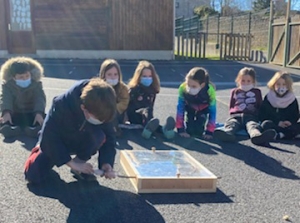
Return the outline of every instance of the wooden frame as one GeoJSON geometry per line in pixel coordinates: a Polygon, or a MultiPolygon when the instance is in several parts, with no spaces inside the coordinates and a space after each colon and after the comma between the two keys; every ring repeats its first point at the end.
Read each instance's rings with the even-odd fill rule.
{"type": "MultiPolygon", "coordinates": [[[[211,193],[216,192],[216,187],[217,177],[185,151],[166,151],[132,150],[124,150],[120,152],[120,162],[125,172],[129,177],[137,193],[211,193]],[[147,156],[147,160],[151,160],[146,164],[149,166],[155,163],[154,157],[160,155],[164,156],[169,153],[175,154],[179,154],[185,161],[184,167],[186,167],[187,160],[191,167],[196,169],[197,174],[189,176],[187,175],[182,175],[178,170],[171,176],[146,176],[138,170],[139,167],[143,168],[142,165],[147,165],[140,162],[138,157],[142,152],[144,156],[147,156]],[[200,176],[198,173],[202,172],[206,176],[200,176]]],[[[177,164],[173,162],[174,168],[178,168],[177,164]]],[[[171,165],[171,161],[165,161],[171,165]]],[[[161,165],[164,161],[160,161],[161,165]]]]}

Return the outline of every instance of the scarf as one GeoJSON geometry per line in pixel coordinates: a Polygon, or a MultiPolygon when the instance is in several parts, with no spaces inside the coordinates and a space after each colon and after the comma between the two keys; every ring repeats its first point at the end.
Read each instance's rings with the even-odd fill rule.
{"type": "Polygon", "coordinates": [[[278,96],[275,91],[271,90],[270,90],[267,95],[267,98],[271,105],[275,108],[285,108],[287,107],[296,99],[294,93],[290,92],[286,93],[283,97],[278,97],[278,96]]]}

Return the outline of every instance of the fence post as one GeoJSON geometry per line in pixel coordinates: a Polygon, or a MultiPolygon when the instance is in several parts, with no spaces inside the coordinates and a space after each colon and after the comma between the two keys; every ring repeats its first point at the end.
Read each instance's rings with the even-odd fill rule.
{"type": "Polygon", "coordinates": [[[219,37],[220,33],[220,14],[218,14],[217,21],[217,44],[216,49],[219,49],[220,47],[220,42],[218,41],[220,41],[219,37]]]}
{"type": "Polygon", "coordinates": [[[289,26],[290,20],[290,1],[292,0],[288,0],[287,5],[286,19],[285,30],[285,43],[284,47],[285,51],[284,52],[284,56],[283,67],[287,67],[286,66],[288,62],[289,56],[289,48],[290,42],[289,38],[290,34],[289,31],[290,33],[290,24],[289,26]]]}
{"type": "Polygon", "coordinates": [[[273,1],[270,1],[270,10],[269,25],[268,42],[268,62],[270,62],[270,59],[272,55],[273,41],[273,18],[274,8],[273,8],[274,6],[273,1]]]}
{"type": "Polygon", "coordinates": [[[252,17],[252,13],[250,11],[249,13],[249,17],[248,21],[249,19],[248,28],[248,34],[251,34],[251,24],[252,20],[251,22],[252,17]]]}

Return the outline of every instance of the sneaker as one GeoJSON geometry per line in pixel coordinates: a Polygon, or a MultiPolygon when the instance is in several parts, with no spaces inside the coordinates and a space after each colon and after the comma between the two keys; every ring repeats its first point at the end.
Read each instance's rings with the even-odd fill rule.
{"type": "Polygon", "coordinates": [[[227,132],[223,130],[219,129],[215,129],[214,134],[213,132],[213,137],[216,138],[221,141],[226,142],[234,142],[236,139],[235,135],[227,132]]]}
{"type": "Polygon", "coordinates": [[[3,125],[0,129],[0,133],[2,133],[2,134],[5,138],[9,138],[21,135],[22,131],[20,127],[19,126],[3,125]]]}
{"type": "Polygon", "coordinates": [[[277,134],[275,130],[273,129],[269,129],[265,131],[260,134],[257,135],[252,137],[251,140],[252,143],[256,145],[261,145],[269,142],[275,139],[275,138],[277,134]]]}
{"type": "Polygon", "coordinates": [[[143,133],[142,131],[142,136],[147,139],[149,139],[151,137],[152,133],[154,133],[157,129],[159,126],[159,119],[155,118],[153,118],[150,120],[149,121],[144,128],[143,133]]]}
{"type": "Polygon", "coordinates": [[[163,127],[162,130],[164,135],[167,139],[171,139],[174,138],[175,134],[174,127],[175,129],[175,123],[176,125],[175,119],[173,117],[169,116],[166,121],[166,123],[163,127]]]}
{"type": "Polygon", "coordinates": [[[89,174],[81,173],[75,170],[71,169],[70,172],[72,173],[74,178],[78,180],[91,181],[96,181],[96,176],[92,174],[89,174]]]}
{"type": "Polygon", "coordinates": [[[41,130],[41,126],[31,126],[33,127],[28,126],[24,128],[25,135],[30,137],[37,138],[40,130],[41,130]]]}

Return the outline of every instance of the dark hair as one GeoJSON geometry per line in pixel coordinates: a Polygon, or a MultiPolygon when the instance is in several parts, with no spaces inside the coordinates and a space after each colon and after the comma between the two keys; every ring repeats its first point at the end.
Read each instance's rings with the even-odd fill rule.
{"type": "Polygon", "coordinates": [[[186,76],[186,80],[189,79],[196,81],[200,84],[204,83],[208,84],[209,82],[209,75],[206,69],[205,69],[201,67],[195,67],[191,69],[186,76]]]}
{"type": "Polygon", "coordinates": [[[30,63],[29,65],[28,61],[21,60],[18,60],[14,61],[11,65],[11,72],[13,76],[17,75],[18,74],[23,74],[30,71],[31,70],[30,63]]]}
{"type": "Polygon", "coordinates": [[[115,92],[111,85],[110,85],[103,80],[98,78],[94,78],[90,80],[90,81],[83,89],[80,97],[84,106],[88,111],[90,113],[95,116],[98,120],[108,122],[112,120],[114,118],[116,110],[116,97],[115,92]]]}

